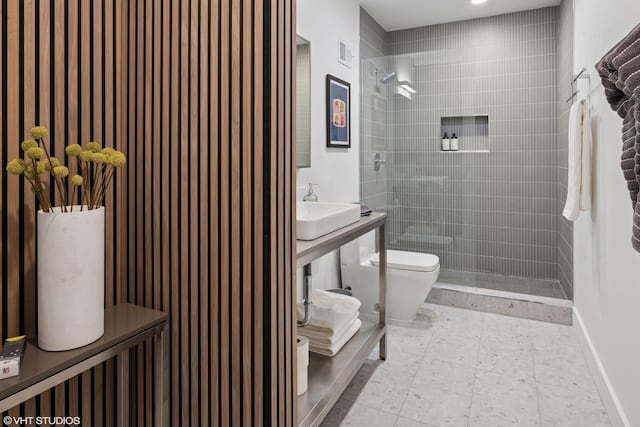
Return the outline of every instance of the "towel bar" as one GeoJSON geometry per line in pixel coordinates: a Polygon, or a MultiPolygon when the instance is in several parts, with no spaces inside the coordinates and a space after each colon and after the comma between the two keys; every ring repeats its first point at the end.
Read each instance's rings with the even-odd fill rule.
{"type": "Polygon", "coordinates": [[[585,78],[589,80],[589,93],[590,91],[590,83],[591,75],[588,73],[586,73],[587,70],[584,66],[577,75],[576,74],[570,84],[572,90],[571,95],[567,98],[565,102],[568,103],[572,101],[579,93],[579,89],[574,89],[574,84],[580,79],[585,79],[585,78]]]}

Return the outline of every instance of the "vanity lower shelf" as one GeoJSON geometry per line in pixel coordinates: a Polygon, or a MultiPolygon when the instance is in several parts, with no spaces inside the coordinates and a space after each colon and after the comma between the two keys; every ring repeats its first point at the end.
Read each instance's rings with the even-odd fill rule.
{"type": "Polygon", "coordinates": [[[308,386],[306,392],[297,399],[297,417],[298,425],[303,427],[319,425],[347,387],[376,345],[380,344],[380,359],[386,358],[386,242],[385,234],[386,214],[373,212],[369,217],[362,218],[357,222],[311,241],[297,241],[297,268],[303,267],[314,260],[339,248],[343,245],[373,230],[378,230],[378,241],[380,254],[379,273],[379,312],[377,320],[361,316],[362,325],[360,329],[340,351],[332,358],[309,353],[308,386]]]}
{"type": "Polygon", "coordinates": [[[362,323],[361,329],[341,350],[337,355],[331,358],[310,353],[308,373],[308,388],[305,394],[298,398],[298,426],[313,426],[319,424],[335,403],[368,357],[371,352],[386,332],[386,327],[368,319],[361,319],[362,323]]]}

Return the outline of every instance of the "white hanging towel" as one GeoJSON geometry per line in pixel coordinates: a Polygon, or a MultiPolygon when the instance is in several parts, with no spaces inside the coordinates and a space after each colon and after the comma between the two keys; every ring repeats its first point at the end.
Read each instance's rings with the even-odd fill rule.
{"type": "Polygon", "coordinates": [[[583,98],[572,105],[569,114],[568,143],[568,174],[567,197],[562,216],[571,221],[576,221],[581,211],[588,211],[591,206],[591,152],[592,148],[591,129],[591,123],[588,104],[583,98]]]}

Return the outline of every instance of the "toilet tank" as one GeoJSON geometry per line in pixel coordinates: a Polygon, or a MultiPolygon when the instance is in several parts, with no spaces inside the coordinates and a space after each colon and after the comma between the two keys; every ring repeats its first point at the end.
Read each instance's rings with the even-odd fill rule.
{"type": "Polygon", "coordinates": [[[359,265],[363,263],[368,263],[368,260],[375,254],[375,232],[373,231],[363,236],[344,245],[340,248],[340,259],[341,265],[359,265]]]}

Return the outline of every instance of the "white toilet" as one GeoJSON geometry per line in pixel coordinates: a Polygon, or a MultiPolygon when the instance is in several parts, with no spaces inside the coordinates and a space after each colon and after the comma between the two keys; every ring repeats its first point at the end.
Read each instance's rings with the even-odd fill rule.
{"type": "MultiPolygon", "coordinates": [[[[437,279],[440,270],[439,259],[436,255],[422,253],[387,250],[387,317],[394,320],[411,321],[415,319],[418,309],[422,305],[437,279]]],[[[350,287],[354,296],[362,302],[360,312],[368,314],[377,314],[379,287],[378,263],[379,255],[374,250],[374,240],[372,235],[368,235],[343,246],[340,251],[342,282],[343,288],[350,287]]]]}

